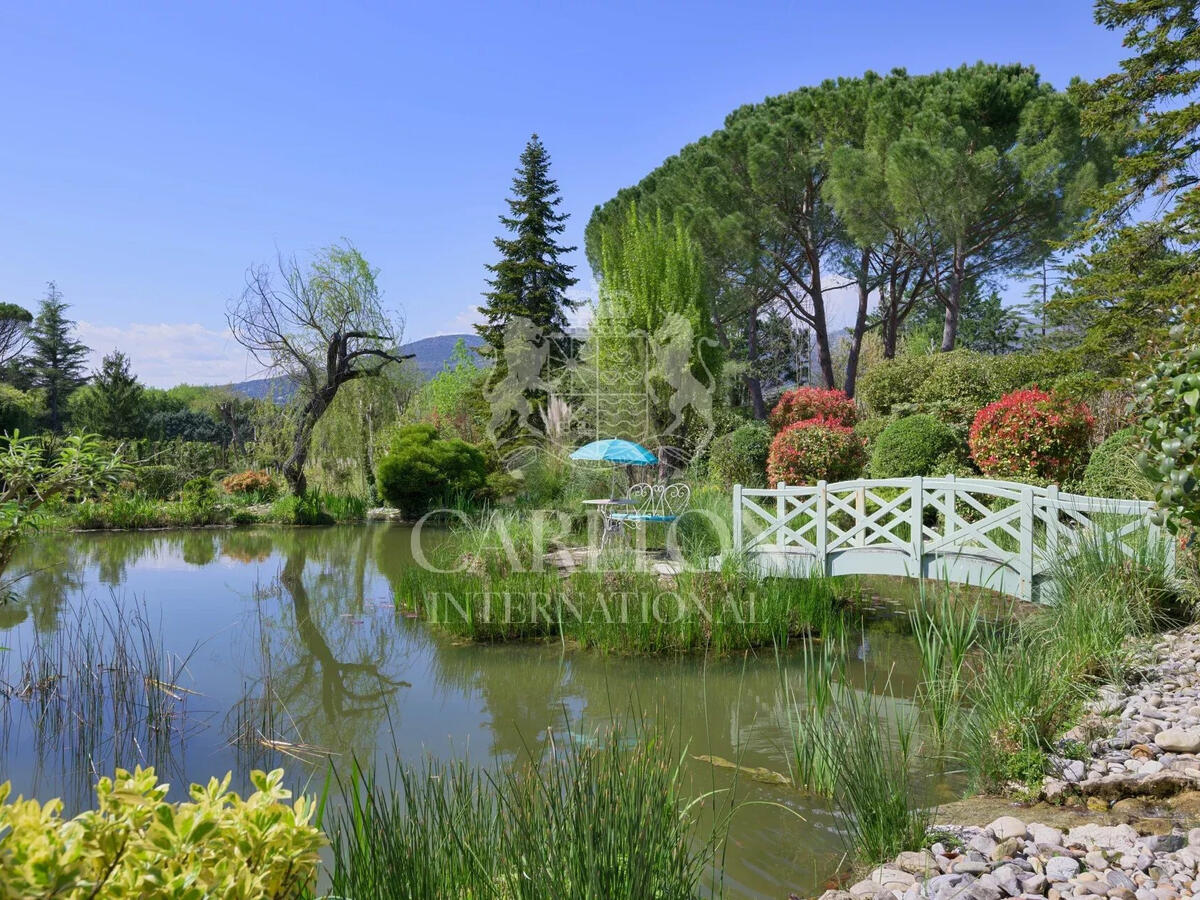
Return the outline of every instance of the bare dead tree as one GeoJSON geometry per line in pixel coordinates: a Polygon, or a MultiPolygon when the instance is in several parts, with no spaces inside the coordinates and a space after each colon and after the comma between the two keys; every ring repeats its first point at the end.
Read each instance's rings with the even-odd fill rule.
{"type": "Polygon", "coordinates": [[[246,287],[240,300],[230,302],[226,319],[234,337],[268,373],[285,376],[297,387],[290,411],[294,430],[290,455],[283,465],[283,474],[294,494],[303,495],[308,487],[304,470],[314,429],[342,386],[351,380],[380,376],[387,367],[412,357],[397,353],[403,330],[399,319],[383,307],[374,270],[350,243],[329,246],[304,267],[293,257],[279,257],[275,269],[262,264],[248,270],[246,287]]]}

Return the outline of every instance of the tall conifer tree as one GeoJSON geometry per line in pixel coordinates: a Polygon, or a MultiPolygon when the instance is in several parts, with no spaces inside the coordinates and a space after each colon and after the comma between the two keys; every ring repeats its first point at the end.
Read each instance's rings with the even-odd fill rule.
{"type": "Polygon", "coordinates": [[[557,243],[557,236],[563,232],[568,215],[557,210],[561,202],[556,181],[549,176],[550,157],[538,136],[533,134],[524,149],[512,184],[512,197],[506,200],[511,214],[499,217],[509,236],[497,237],[494,242],[501,255],[500,261],[487,267],[492,276],[480,311],[486,321],[475,328],[486,344],[481,350],[501,364],[505,328],[514,317],[525,317],[546,334],[563,329],[567,323],[567,313],[578,304],[564,293],[578,281],[571,275],[574,267],[562,261],[561,256],[577,249],[557,243]]]}
{"type": "Polygon", "coordinates": [[[72,392],[85,383],[84,364],[89,348],[74,338],[74,322],[65,316],[68,305],[64,301],[54,282],[49,282],[46,296],[30,329],[31,359],[34,386],[44,390],[50,429],[57,432],[61,429],[66,402],[72,392]]]}

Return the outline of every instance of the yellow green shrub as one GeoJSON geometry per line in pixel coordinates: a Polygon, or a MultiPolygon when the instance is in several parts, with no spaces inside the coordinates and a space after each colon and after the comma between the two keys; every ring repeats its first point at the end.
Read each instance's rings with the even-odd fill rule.
{"type": "Polygon", "coordinates": [[[97,808],[70,819],[61,818],[62,801],[8,800],[10,783],[0,784],[0,900],[44,897],[109,900],[152,897],[185,900],[219,897],[235,900],[301,898],[313,887],[323,834],[311,824],[315,803],[304,796],[289,804],[292,793],[282,787],[283,770],[251,773],[255,792],[244,799],[228,789],[231,776],[190,787],[190,802],[167,803],[168,785],[158,783],[154,770],[139,768],[132,773],[118,768],[115,778],[102,778],[97,785],[97,808]]]}

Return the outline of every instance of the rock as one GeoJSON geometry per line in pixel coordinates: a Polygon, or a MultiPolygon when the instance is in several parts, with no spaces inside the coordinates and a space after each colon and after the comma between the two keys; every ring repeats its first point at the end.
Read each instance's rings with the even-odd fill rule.
{"type": "Polygon", "coordinates": [[[1077,783],[1083,780],[1086,770],[1084,762],[1080,760],[1071,760],[1064,765],[1061,771],[1061,780],[1071,783],[1077,783]]]}
{"type": "Polygon", "coordinates": [[[894,861],[894,868],[913,875],[926,875],[940,871],[937,861],[932,851],[923,849],[919,851],[905,851],[898,854],[894,861]]]}
{"type": "Polygon", "coordinates": [[[967,842],[966,846],[987,856],[995,849],[997,842],[993,837],[986,832],[982,832],[977,835],[967,842]]]}
{"type": "Polygon", "coordinates": [[[1011,837],[999,842],[990,855],[990,859],[994,861],[998,861],[1016,856],[1021,847],[1021,841],[1016,837],[1011,837]]]}
{"type": "Polygon", "coordinates": [[[1040,824],[1035,823],[1028,826],[1028,832],[1032,841],[1036,844],[1044,844],[1060,846],[1064,840],[1064,836],[1061,830],[1040,824]]]}
{"type": "Polygon", "coordinates": [[[997,841],[1004,841],[1010,838],[1024,838],[1027,833],[1026,824],[1021,820],[1012,816],[1001,816],[987,826],[997,841]]]}
{"type": "Polygon", "coordinates": [[[1200,846],[1200,828],[1194,828],[1189,831],[1187,837],[1187,843],[1191,846],[1200,846]]]}
{"type": "Polygon", "coordinates": [[[1137,845],[1139,839],[1135,830],[1127,825],[1105,826],[1093,824],[1087,824],[1070,829],[1066,838],[1069,843],[1078,843],[1090,848],[1098,848],[1108,850],[1118,850],[1131,849],[1137,845]]]}
{"type": "Polygon", "coordinates": [[[1073,858],[1064,856],[1057,856],[1048,860],[1045,865],[1045,875],[1050,882],[1065,882],[1075,877],[1080,872],[1080,863],[1073,858]]]}
{"type": "Polygon", "coordinates": [[[880,866],[871,873],[868,879],[879,885],[887,886],[900,885],[906,887],[914,883],[915,879],[912,874],[891,866],[880,866]]]}
{"type": "Polygon", "coordinates": [[[1045,893],[1048,884],[1048,880],[1045,875],[1039,874],[1032,874],[1020,880],[1020,886],[1023,893],[1040,895],[1045,893]]]}
{"type": "Polygon", "coordinates": [[[1114,868],[1108,870],[1105,874],[1105,879],[1112,888],[1123,888],[1131,893],[1136,891],[1137,886],[1128,874],[1119,869],[1114,868]]]}
{"type": "Polygon", "coordinates": [[[854,895],[847,891],[835,890],[827,890],[820,896],[819,900],[853,900],[854,895]]]}
{"type": "Polygon", "coordinates": [[[954,863],[952,869],[955,874],[972,875],[978,875],[987,871],[989,867],[987,863],[970,860],[959,860],[954,863]]]}
{"type": "Polygon", "coordinates": [[[1084,861],[1090,869],[1102,871],[1109,868],[1109,862],[1103,853],[1099,851],[1090,851],[1084,856],[1084,861]]]}
{"type": "Polygon", "coordinates": [[[1166,751],[1186,753],[1195,753],[1200,750],[1200,730],[1187,730],[1176,728],[1167,728],[1156,735],[1154,739],[1156,745],[1166,751]]]}

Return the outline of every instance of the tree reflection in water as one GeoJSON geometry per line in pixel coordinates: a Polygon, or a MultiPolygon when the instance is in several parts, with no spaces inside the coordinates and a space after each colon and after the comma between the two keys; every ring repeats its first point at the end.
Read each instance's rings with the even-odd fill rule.
{"type": "Polygon", "coordinates": [[[259,636],[260,670],[235,710],[234,738],[240,752],[256,765],[287,754],[310,760],[327,753],[370,753],[383,726],[395,727],[390,698],[409,683],[391,674],[398,659],[394,628],[365,613],[370,534],[366,531],[332,530],[277,535],[274,546],[284,553],[284,563],[271,588],[259,594],[259,636]],[[273,598],[279,600],[279,616],[271,616],[260,604],[273,598]]]}

